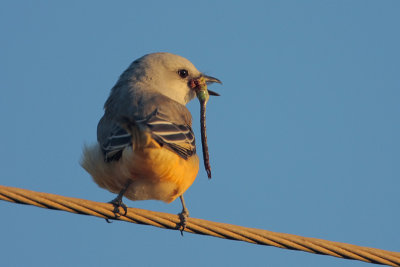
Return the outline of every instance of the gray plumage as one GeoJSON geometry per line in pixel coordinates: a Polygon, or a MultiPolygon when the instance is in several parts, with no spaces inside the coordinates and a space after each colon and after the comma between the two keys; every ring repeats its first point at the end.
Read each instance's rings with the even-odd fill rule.
{"type": "MultiPolygon", "coordinates": [[[[165,146],[185,159],[196,153],[195,140],[191,125],[192,118],[190,113],[184,105],[195,96],[193,90],[188,90],[185,96],[176,100],[185,102],[181,103],[164,94],[171,92],[167,90],[169,88],[168,81],[162,71],[157,71],[152,68],[145,68],[156,62],[164,66],[163,57],[171,55],[166,53],[157,53],[145,56],[133,62],[121,76],[116,84],[112,89],[111,93],[104,106],[105,112],[98,125],[97,134],[97,138],[104,155],[106,161],[118,160],[121,156],[123,150],[127,147],[132,145],[131,135],[124,125],[129,121],[142,131],[150,131],[153,137],[160,145],[165,146]],[[157,82],[162,78],[163,82],[157,82]]],[[[193,66],[191,72],[194,75],[200,75],[193,65],[184,58],[179,58],[186,65],[193,66]]],[[[178,63],[173,75],[177,76],[176,72],[180,69],[178,63]]]]}
{"type": "MultiPolygon", "coordinates": [[[[196,153],[195,139],[192,129],[192,120],[191,115],[185,105],[197,95],[193,83],[201,78],[207,82],[220,82],[218,79],[204,75],[195,68],[191,62],[182,57],[167,53],[155,53],[146,55],[132,63],[122,74],[112,90],[104,106],[104,116],[100,119],[97,129],[97,137],[98,143],[84,148],[81,164],[88,171],[99,186],[119,195],[113,203],[118,207],[123,196],[133,200],[157,199],[169,203],[180,196],[184,207],[182,194],[189,188],[195,179],[199,168],[199,159],[196,153]]],[[[187,208],[183,207],[182,215],[188,216],[187,208]]]]}

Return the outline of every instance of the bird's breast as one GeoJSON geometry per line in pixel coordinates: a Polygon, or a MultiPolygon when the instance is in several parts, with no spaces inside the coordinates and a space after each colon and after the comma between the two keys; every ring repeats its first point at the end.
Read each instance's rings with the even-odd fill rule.
{"type": "Polygon", "coordinates": [[[142,149],[133,151],[124,151],[124,155],[121,164],[121,168],[125,173],[125,177],[133,182],[125,195],[128,198],[134,200],[155,199],[164,201],[168,203],[171,202],[184,193],[193,183],[197,175],[199,168],[199,159],[196,154],[186,159],[179,156],[175,153],[157,144],[142,149]]]}

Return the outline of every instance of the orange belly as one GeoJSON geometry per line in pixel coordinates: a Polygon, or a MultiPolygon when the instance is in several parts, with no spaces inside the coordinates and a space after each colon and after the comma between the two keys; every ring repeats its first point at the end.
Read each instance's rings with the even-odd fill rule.
{"type": "Polygon", "coordinates": [[[192,156],[187,159],[183,159],[175,153],[167,149],[157,145],[134,151],[129,147],[124,150],[122,158],[116,162],[104,162],[99,146],[97,145],[90,148],[85,148],[84,156],[82,161],[82,165],[92,176],[94,180],[99,186],[108,190],[114,193],[119,193],[129,180],[131,183],[124,196],[132,200],[143,200],[152,199],[159,200],[170,203],[185,192],[193,183],[197,175],[199,168],[199,159],[197,155],[192,156]]]}

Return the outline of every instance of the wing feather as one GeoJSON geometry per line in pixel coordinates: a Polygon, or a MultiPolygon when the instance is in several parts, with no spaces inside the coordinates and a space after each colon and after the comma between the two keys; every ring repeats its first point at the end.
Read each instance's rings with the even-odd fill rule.
{"type": "MultiPolygon", "coordinates": [[[[193,131],[190,125],[179,125],[171,122],[164,116],[157,112],[157,110],[148,117],[150,118],[139,120],[135,120],[132,124],[133,127],[138,127],[142,130],[149,130],[153,138],[161,145],[174,152],[184,159],[188,158],[196,153],[195,138],[193,131]]],[[[126,147],[132,146],[132,135],[128,131],[130,127],[124,127],[120,124],[116,124],[113,128],[109,135],[101,146],[104,155],[107,162],[120,159],[123,151],[126,147]]]]}

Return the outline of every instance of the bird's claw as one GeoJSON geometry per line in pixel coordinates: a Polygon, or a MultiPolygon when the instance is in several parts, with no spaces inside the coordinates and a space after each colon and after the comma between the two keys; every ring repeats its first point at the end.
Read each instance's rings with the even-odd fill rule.
{"type": "Polygon", "coordinates": [[[185,229],[187,224],[187,220],[189,216],[189,212],[187,210],[183,210],[182,212],[178,214],[180,219],[180,223],[178,224],[178,228],[180,231],[182,236],[183,236],[183,232],[185,229]]]}
{"type": "Polygon", "coordinates": [[[113,212],[115,216],[115,218],[119,218],[121,215],[124,216],[127,214],[127,206],[121,201],[123,200],[118,197],[108,203],[113,204],[114,208],[113,212]],[[122,215],[119,208],[121,207],[123,209],[124,213],[122,215]]]}

